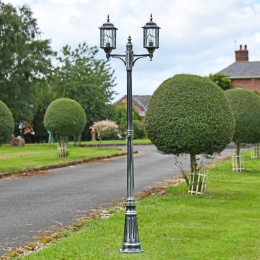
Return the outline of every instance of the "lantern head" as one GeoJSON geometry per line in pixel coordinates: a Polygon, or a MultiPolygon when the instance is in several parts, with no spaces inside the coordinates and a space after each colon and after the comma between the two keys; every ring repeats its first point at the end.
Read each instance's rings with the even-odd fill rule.
{"type": "Polygon", "coordinates": [[[156,50],[155,49],[159,48],[159,29],[160,29],[155,22],[153,22],[152,14],[151,13],[150,21],[145,24],[142,28],[143,28],[143,47],[147,49],[149,53],[152,53],[156,50]]]}
{"type": "Polygon", "coordinates": [[[117,29],[113,24],[109,22],[109,14],[108,16],[106,24],[105,22],[100,28],[99,26],[100,32],[100,48],[104,49],[105,52],[109,54],[114,49],[116,49],[116,31],[117,29]]]}

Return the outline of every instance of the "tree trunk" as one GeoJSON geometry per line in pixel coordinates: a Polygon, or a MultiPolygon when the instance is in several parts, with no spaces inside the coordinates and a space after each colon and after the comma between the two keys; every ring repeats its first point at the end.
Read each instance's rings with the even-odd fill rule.
{"type": "Polygon", "coordinates": [[[240,143],[237,143],[236,146],[236,152],[237,158],[236,156],[237,164],[237,169],[240,169],[241,165],[240,164],[240,143]]]}
{"type": "Polygon", "coordinates": [[[76,146],[77,138],[76,136],[73,137],[74,141],[74,145],[72,146],[76,146]]]}
{"type": "Polygon", "coordinates": [[[196,154],[190,153],[190,163],[191,173],[196,173],[197,169],[196,158],[196,154]]]}
{"type": "Polygon", "coordinates": [[[60,157],[66,157],[65,141],[65,140],[64,136],[61,136],[59,143],[60,149],[60,157]]]}
{"type": "Polygon", "coordinates": [[[102,136],[100,136],[100,142],[99,146],[101,149],[102,141],[102,136]]]}
{"type": "Polygon", "coordinates": [[[48,141],[48,146],[50,146],[51,142],[52,133],[50,131],[48,141]]]}
{"type": "Polygon", "coordinates": [[[78,145],[80,148],[81,144],[81,134],[79,134],[78,139],[78,145]]]}
{"type": "MultiPolygon", "coordinates": [[[[190,161],[191,173],[194,173],[193,184],[192,181],[192,180],[191,178],[191,183],[189,183],[189,189],[195,191],[196,191],[198,185],[200,189],[201,183],[199,183],[199,177],[197,173],[198,169],[197,168],[196,158],[196,154],[190,153],[190,161]],[[193,185],[193,189],[192,187],[192,183],[193,185]]],[[[192,178],[192,175],[191,177],[192,178]]]]}

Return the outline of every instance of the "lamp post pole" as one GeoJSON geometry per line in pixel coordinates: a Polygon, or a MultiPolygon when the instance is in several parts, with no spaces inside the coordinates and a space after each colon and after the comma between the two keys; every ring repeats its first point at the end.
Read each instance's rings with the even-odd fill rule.
{"type": "Polygon", "coordinates": [[[124,239],[120,253],[136,253],[143,252],[139,238],[137,219],[136,204],[134,193],[134,173],[133,150],[133,141],[134,133],[133,126],[132,103],[132,69],[136,61],[141,58],[148,57],[152,60],[154,50],[159,47],[159,28],[152,20],[152,14],[150,20],[144,27],[144,47],[148,49],[149,54],[134,54],[130,35],[126,47],[126,53],[122,55],[118,54],[110,54],[112,50],[116,48],[116,28],[109,21],[109,15],[107,22],[100,28],[101,32],[100,39],[100,47],[105,50],[107,59],[111,57],[118,58],[123,61],[126,67],[127,75],[127,194],[125,218],[124,239]]]}
{"type": "Polygon", "coordinates": [[[137,252],[144,252],[140,247],[141,243],[139,242],[139,238],[137,220],[137,213],[135,209],[136,205],[134,193],[134,174],[133,151],[133,141],[134,133],[133,126],[132,103],[132,77],[133,55],[131,37],[129,37],[128,42],[126,46],[126,59],[127,81],[127,200],[125,204],[126,206],[125,219],[124,236],[123,247],[120,252],[132,253],[137,252]]]}
{"type": "Polygon", "coordinates": [[[126,67],[127,75],[127,199],[125,204],[126,206],[125,219],[124,236],[123,247],[119,252],[126,253],[134,253],[143,252],[140,246],[137,220],[136,203],[134,193],[134,173],[133,150],[133,136],[134,138],[132,107],[132,69],[136,60],[145,57],[150,56],[150,54],[146,54],[136,55],[133,52],[133,46],[131,41],[131,37],[129,35],[128,40],[126,47],[126,55],[109,54],[109,57],[119,58],[123,61],[126,67]],[[121,58],[124,56],[125,60],[121,58]],[[138,57],[135,59],[133,58],[138,57]]]}

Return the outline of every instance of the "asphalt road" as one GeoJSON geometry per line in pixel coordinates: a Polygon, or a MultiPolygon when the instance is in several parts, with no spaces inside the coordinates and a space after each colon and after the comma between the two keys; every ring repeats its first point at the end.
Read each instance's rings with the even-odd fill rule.
{"type": "MultiPolygon", "coordinates": [[[[7,248],[21,246],[35,239],[39,235],[41,230],[45,230],[57,226],[64,226],[72,224],[75,220],[83,216],[89,216],[96,209],[107,207],[111,201],[121,201],[125,199],[126,195],[126,157],[118,158],[91,163],[52,170],[45,174],[39,174],[34,176],[18,178],[10,178],[0,180],[0,256],[5,255],[7,248]]],[[[134,150],[138,150],[139,154],[134,157],[135,185],[135,194],[168,179],[173,178],[180,174],[180,170],[175,164],[175,156],[163,155],[157,152],[155,147],[151,145],[145,146],[134,146],[134,150]]],[[[181,160],[184,166],[188,166],[188,157],[184,156],[181,160]]],[[[227,149],[223,154],[230,154],[234,150],[227,149]]],[[[121,148],[126,150],[126,146],[121,148]]]]}

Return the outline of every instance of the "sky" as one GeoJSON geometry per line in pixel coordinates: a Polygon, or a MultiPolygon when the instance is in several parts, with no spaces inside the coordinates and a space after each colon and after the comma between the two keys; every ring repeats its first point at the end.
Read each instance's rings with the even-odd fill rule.
{"type": "MultiPolygon", "coordinates": [[[[138,0],[5,0],[1,1],[5,3],[10,3],[14,6],[21,6],[25,4],[30,7],[42,33],[42,39],[51,39],[52,50],[59,52],[66,44],[75,49],[80,43],[86,42],[90,46],[99,46],[99,27],[105,22],[108,14],[112,23],[118,28],[117,35],[117,49],[111,53],[120,54],[125,53],[128,36],[132,36],[133,49],[135,54],[146,54],[147,50],[143,48],[142,42],[143,32],[141,27],[148,23],[151,12],[154,20],[160,28],[160,48],[156,50],[152,61],[148,58],[144,58],[137,61],[133,69],[133,95],[151,95],[163,81],[177,74],[193,74],[207,77],[211,73],[216,73],[230,65],[235,61],[235,50],[238,50],[240,45],[247,45],[250,61],[260,61],[260,0],[138,0]]],[[[119,94],[114,97],[114,102],[126,94],[126,71],[123,62],[118,59],[111,58],[110,63],[115,72],[117,86],[113,89],[119,94]]],[[[104,52],[101,48],[96,58],[106,59],[104,52]]]]}

